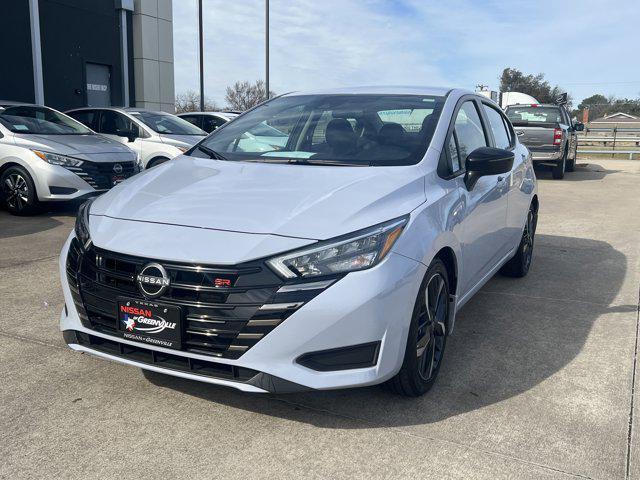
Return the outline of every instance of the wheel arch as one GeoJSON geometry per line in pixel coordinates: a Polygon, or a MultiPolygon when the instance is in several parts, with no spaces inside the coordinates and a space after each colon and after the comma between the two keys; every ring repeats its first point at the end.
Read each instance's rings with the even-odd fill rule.
{"type": "Polygon", "coordinates": [[[531,201],[531,204],[534,208],[536,213],[538,213],[539,207],[539,202],[537,194],[534,194],[531,201]]]}
{"type": "Polygon", "coordinates": [[[145,165],[145,169],[147,169],[151,168],[155,166],[159,160],[161,160],[168,161],[172,159],[169,156],[161,154],[162,155],[157,155],[152,157],[145,165]]]}
{"type": "Polygon", "coordinates": [[[451,247],[447,246],[442,248],[438,251],[434,257],[440,259],[444,264],[446,268],[449,281],[450,294],[455,295],[457,291],[458,277],[458,267],[456,255],[454,251],[451,247]]]}

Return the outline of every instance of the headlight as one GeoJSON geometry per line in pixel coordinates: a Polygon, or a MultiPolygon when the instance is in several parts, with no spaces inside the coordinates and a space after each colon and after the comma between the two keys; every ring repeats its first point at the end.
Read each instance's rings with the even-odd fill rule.
{"type": "Polygon", "coordinates": [[[135,163],[136,173],[138,173],[144,170],[144,167],[141,156],[139,153],[136,153],[136,158],[135,163]]]}
{"type": "Polygon", "coordinates": [[[317,245],[268,260],[267,263],[284,278],[303,278],[344,273],[367,269],[373,267],[384,258],[400,235],[408,220],[408,216],[406,216],[342,237],[317,244],[317,245]]]}
{"type": "Polygon", "coordinates": [[[37,156],[46,162],[55,165],[66,167],[78,167],[82,165],[84,161],[66,156],[53,153],[45,152],[36,150],[32,150],[37,156]]]}
{"type": "Polygon", "coordinates": [[[89,228],[89,214],[91,205],[94,199],[92,198],[83,203],[79,208],[75,224],[75,234],[82,246],[86,249],[90,245],[91,241],[90,233],[89,228]]]}

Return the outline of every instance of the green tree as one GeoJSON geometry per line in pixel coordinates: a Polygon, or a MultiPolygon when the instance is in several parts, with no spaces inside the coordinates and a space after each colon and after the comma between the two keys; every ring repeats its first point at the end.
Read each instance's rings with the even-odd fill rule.
{"type": "MultiPolygon", "coordinates": [[[[500,82],[500,92],[506,92],[511,91],[524,93],[532,96],[542,103],[554,103],[559,96],[565,92],[558,86],[551,86],[542,73],[536,75],[530,74],[525,74],[518,69],[510,68],[505,68],[499,78],[500,82]]],[[[572,104],[572,99],[569,94],[567,98],[568,102],[567,105],[569,109],[572,104]]]]}

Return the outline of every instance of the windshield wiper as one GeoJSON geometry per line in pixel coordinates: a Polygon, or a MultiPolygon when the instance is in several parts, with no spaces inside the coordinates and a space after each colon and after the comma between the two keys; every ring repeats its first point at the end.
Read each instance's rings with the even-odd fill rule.
{"type": "Polygon", "coordinates": [[[370,166],[370,162],[360,162],[358,163],[346,161],[323,159],[291,158],[259,157],[261,158],[247,159],[242,159],[242,161],[258,163],[270,163],[289,164],[306,165],[350,166],[361,167],[370,166]]]}
{"type": "Polygon", "coordinates": [[[214,150],[202,145],[197,145],[197,149],[209,156],[210,158],[220,160],[228,160],[225,156],[214,150]]]}

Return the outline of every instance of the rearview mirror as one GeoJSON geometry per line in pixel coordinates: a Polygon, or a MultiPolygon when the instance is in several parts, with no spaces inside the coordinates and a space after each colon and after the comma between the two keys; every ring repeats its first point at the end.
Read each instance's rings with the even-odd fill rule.
{"type": "Polygon", "coordinates": [[[481,176],[495,175],[508,172],[512,169],[514,160],[514,153],[508,150],[490,147],[480,147],[470,153],[466,159],[465,170],[466,168],[465,181],[468,190],[471,191],[481,176]]]}
{"type": "Polygon", "coordinates": [[[574,125],[574,130],[577,131],[584,131],[585,126],[583,123],[577,122],[574,125]]]}

